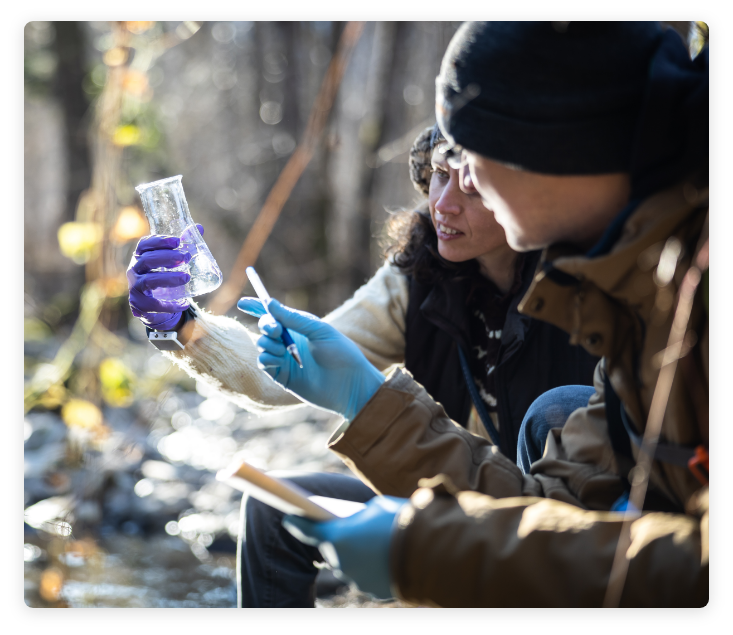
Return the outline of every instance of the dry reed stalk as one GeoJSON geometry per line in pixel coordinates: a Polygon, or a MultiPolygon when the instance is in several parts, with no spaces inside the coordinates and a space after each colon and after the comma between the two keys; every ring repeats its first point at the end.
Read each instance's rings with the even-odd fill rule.
{"type": "Polygon", "coordinates": [[[633,475],[629,500],[631,511],[626,511],[615,553],[603,604],[604,609],[619,607],[629,567],[628,550],[631,544],[631,524],[640,517],[647,491],[653,461],[662,427],[664,417],[679,359],[684,355],[685,350],[684,344],[695,295],[703,274],[708,266],[708,242],[699,251],[695,262],[686,273],[679,288],[679,297],[662,364],[653,395],[647,422],[633,475]]]}

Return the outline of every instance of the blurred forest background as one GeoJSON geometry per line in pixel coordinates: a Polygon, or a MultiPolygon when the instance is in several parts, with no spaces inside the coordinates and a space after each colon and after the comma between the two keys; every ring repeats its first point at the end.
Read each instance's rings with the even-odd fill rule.
{"type": "MultiPolygon", "coordinates": [[[[206,228],[206,239],[226,276],[272,185],[303,135],[317,95],[345,25],[341,23],[164,23],[109,26],[105,23],[31,23],[26,27],[26,292],[39,304],[55,306],[63,316],[71,316],[86,276],[77,263],[87,254],[70,254],[71,250],[91,250],[92,234],[69,237],[66,255],[58,248],[57,233],[63,222],[100,222],[99,210],[85,210],[81,195],[101,196],[107,186],[110,208],[103,221],[112,228],[122,219],[103,274],[113,276],[126,268],[136,231],[146,231],[131,220],[140,207],[134,185],[181,173],[192,216],[206,228]],[[96,168],[109,182],[92,184],[96,168]],[[99,112],[103,97],[107,112],[99,112]]],[[[374,240],[386,216],[385,207],[410,206],[417,197],[407,177],[406,152],[420,129],[434,122],[434,81],[444,49],[459,23],[365,23],[348,61],[328,122],[311,161],[290,197],[258,263],[271,293],[320,315],[338,305],[372,274],[380,259],[374,240]]]]}
{"type": "MultiPolygon", "coordinates": [[[[419,199],[408,178],[407,155],[421,129],[434,123],[434,83],[443,53],[459,22],[30,22],[25,26],[24,155],[25,528],[26,602],[33,606],[233,606],[233,548],[238,529],[240,495],[213,479],[237,451],[262,468],[345,469],[324,449],[332,418],[311,408],[257,419],[177,371],[146,339],[145,330],[129,311],[125,272],[136,244],[149,231],[134,186],[181,173],[192,217],[205,228],[205,239],[225,276],[222,288],[196,301],[215,312],[236,316],[235,299],[253,293],[242,274],[244,265],[254,263],[273,297],[321,316],[345,301],[381,264],[381,237],[390,210],[412,207],[419,199]]],[[[363,597],[330,594],[339,585],[324,574],[320,605],[369,605],[363,597]]],[[[708,36],[705,23],[671,22],[695,51],[708,36]]]]}

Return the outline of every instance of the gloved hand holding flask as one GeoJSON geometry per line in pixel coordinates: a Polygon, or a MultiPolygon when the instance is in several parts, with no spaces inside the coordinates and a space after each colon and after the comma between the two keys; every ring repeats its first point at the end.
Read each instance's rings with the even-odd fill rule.
{"type": "Polygon", "coordinates": [[[223,277],[220,270],[203,239],[203,227],[193,224],[179,175],[137,187],[152,234],[141,239],[136,248],[127,272],[130,305],[133,315],[138,318],[147,326],[156,330],[166,330],[175,329],[181,320],[181,314],[189,305],[188,298],[212,291],[221,285],[223,277]]]}

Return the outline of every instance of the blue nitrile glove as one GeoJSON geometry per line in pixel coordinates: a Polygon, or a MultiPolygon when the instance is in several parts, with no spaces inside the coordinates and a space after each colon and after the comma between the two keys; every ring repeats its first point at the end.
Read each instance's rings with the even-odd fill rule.
{"type": "Polygon", "coordinates": [[[268,314],[261,316],[258,326],[263,335],[256,341],[259,349],[258,366],[284,387],[311,404],[340,414],[350,421],[363,408],[385,380],[384,376],[371,364],[352,341],[333,327],[310,314],[285,307],[272,298],[267,305],[272,316],[268,314]],[[281,340],[283,325],[289,330],[303,362],[301,369],[281,340]]]}
{"type": "Polygon", "coordinates": [[[360,590],[370,593],[381,599],[392,598],[390,571],[390,550],[394,518],[408,499],[385,496],[377,496],[366,503],[365,509],[349,517],[323,522],[313,521],[296,515],[286,515],[283,519],[283,526],[295,537],[303,543],[318,547],[326,562],[356,583],[360,590]]]}
{"type": "MultiPolygon", "coordinates": [[[[174,236],[152,235],[141,238],[136,248],[127,271],[129,294],[129,302],[132,314],[148,327],[157,330],[174,330],[181,321],[182,314],[189,306],[188,298],[175,298],[181,294],[180,287],[190,281],[190,276],[187,272],[152,271],[161,268],[174,268],[190,261],[192,254],[179,250],[180,239],[174,236]]],[[[203,236],[203,226],[197,225],[198,229],[203,236]]]]}
{"type": "Polygon", "coordinates": [[[238,309],[251,316],[259,318],[267,313],[258,297],[242,297],[237,303],[238,309]]]}
{"type": "Polygon", "coordinates": [[[638,509],[629,501],[629,492],[624,492],[615,502],[612,506],[610,511],[630,513],[638,513],[638,509]]]}

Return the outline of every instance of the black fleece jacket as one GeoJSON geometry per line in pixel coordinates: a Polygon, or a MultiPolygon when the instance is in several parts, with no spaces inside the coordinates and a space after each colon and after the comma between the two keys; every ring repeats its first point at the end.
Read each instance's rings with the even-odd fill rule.
{"type": "MultiPolygon", "coordinates": [[[[529,286],[540,257],[540,252],[530,252],[524,260],[521,285],[507,311],[495,373],[495,385],[498,407],[500,450],[509,458],[516,461],[518,433],[524,416],[532,402],[543,393],[553,388],[566,385],[592,385],[593,373],[599,358],[590,355],[582,347],[570,345],[568,334],[552,325],[535,320],[518,312],[517,307],[529,286]]],[[[409,277],[410,290],[406,322],[405,367],[443,407],[451,418],[465,427],[469,418],[472,402],[466,378],[461,368],[459,346],[469,357],[472,349],[469,339],[469,318],[466,303],[471,280],[450,280],[437,284],[422,284],[409,277]]]]}

